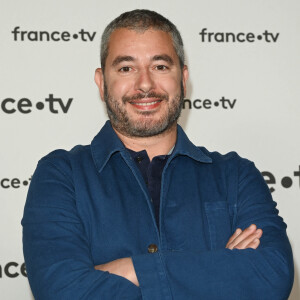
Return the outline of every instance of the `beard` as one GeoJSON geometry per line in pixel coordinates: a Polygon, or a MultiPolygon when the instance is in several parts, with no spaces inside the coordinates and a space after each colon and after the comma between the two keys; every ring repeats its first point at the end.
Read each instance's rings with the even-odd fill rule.
{"type": "Polygon", "coordinates": [[[183,105],[184,91],[182,81],[181,86],[180,94],[177,95],[171,100],[167,94],[156,93],[152,92],[148,93],[140,93],[130,97],[123,96],[121,101],[116,100],[109,94],[106,83],[104,81],[104,100],[106,104],[107,113],[113,127],[122,134],[129,137],[151,137],[162,133],[172,127],[177,121],[181,113],[183,105]],[[131,101],[145,98],[153,98],[156,100],[164,101],[168,102],[169,110],[159,118],[154,120],[151,116],[154,112],[142,111],[135,113],[141,115],[141,120],[131,120],[125,107],[127,103],[131,102],[131,101]]]}

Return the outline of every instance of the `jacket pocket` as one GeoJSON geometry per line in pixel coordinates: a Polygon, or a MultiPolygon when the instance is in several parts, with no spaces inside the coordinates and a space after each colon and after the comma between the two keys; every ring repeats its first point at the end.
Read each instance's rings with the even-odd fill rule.
{"type": "Polygon", "coordinates": [[[220,249],[224,249],[231,234],[231,219],[229,213],[229,209],[227,201],[218,201],[216,202],[205,202],[204,205],[205,213],[207,218],[209,235],[210,237],[210,244],[211,250],[220,249]]]}

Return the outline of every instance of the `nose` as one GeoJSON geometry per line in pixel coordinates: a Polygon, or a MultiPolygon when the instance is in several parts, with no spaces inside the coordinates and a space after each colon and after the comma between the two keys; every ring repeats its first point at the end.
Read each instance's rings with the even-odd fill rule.
{"type": "Polygon", "coordinates": [[[138,75],[138,77],[135,84],[135,89],[140,91],[144,93],[148,93],[149,92],[153,89],[155,88],[155,83],[153,78],[152,75],[149,70],[142,70],[138,75]]]}

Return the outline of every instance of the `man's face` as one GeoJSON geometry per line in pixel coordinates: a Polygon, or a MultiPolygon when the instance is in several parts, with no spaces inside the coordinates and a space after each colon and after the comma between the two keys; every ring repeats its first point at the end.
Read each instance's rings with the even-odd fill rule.
{"type": "Polygon", "coordinates": [[[147,137],[159,134],[175,125],[180,113],[182,106],[182,100],[185,94],[185,89],[188,72],[186,67],[181,70],[178,58],[173,46],[172,40],[169,34],[165,32],[157,30],[146,30],[144,33],[126,29],[118,29],[112,33],[109,43],[109,53],[106,62],[104,75],[101,70],[97,68],[95,78],[96,82],[100,89],[101,97],[106,103],[107,111],[113,127],[121,133],[127,136],[147,137]]]}

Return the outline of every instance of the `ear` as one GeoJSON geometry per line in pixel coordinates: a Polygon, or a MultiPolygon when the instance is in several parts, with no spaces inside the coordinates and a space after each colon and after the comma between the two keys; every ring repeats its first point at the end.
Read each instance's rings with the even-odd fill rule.
{"type": "Polygon", "coordinates": [[[182,72],[182,80],[184,91],[184,98],[186,95],[186,85],[189,75],[188,69],[187,65],[184,65],[182,72]]]}
{"type": "Polygon", "coordinates": [[[95,71],[95,75],[94,78],[95,82],[99,89],[100,95],[103,102],[104,100],[104,78],[103,73],[101,68],[97,68],[95,71]]]}

